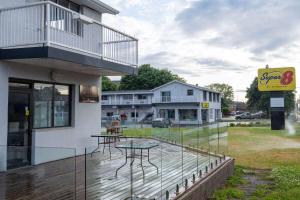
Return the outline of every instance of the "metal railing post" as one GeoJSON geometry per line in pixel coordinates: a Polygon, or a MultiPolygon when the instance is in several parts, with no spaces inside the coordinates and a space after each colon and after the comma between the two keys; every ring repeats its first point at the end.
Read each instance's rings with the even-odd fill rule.
{"type": "Polygon", "coordinates": [[[136,67],[138,67],[138,40],[136,40],[136,67]]]}
{"type": "Polygon", "coordinates": [[[45,22],[46,29],[45,34],[46,32],[45,38],[46,42],[46,46],[50,46],[50,22],[51,24],[50,19],[50,5],[48,2],[46,5],[46,24],[45,22]]]}

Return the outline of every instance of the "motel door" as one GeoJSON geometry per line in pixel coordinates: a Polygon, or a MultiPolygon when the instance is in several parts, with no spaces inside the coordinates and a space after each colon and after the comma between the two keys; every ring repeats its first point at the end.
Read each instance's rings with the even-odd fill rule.
{"type": "Polygon", "coordinates": [[[32,164],[31,163],[31,142],[30,119],[30,101],[31,93],[26,91],[26,89],[21,90],[11,89],[11,87],[9,92],[8,121],[8,126],[7,149],[7,169],[12,169],[32,164]]]}

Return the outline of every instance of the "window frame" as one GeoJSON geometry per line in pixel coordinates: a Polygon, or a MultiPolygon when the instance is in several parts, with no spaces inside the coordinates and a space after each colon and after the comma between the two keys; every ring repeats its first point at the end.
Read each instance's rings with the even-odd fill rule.
{"type": "Polygon", "coordinates": [[[207,101],[207,91],[203,91],[203,101],[207,101]]]}
{"type": "Polygon", "coordinates": [[[48,129],[57,128],[72,127],[72,112],[73,98],[72,85],[68,84],[53,82],[34,81],[32,83],[33,103],[32,110],[33,115],[32,118],[32,127],[37,130],[40,129],[48,129]],[[45,127],[36,127],[34,126],[35,114],[35,104],[34,89],[35,91],[34,85],[36,84],[47,84],[52,85],[52,90],[51,107],[52,105],[51,112],[51,126],[45,127]],[[69,90],[69,99],[68,97],[69,105],[69,116],[68,125],[60,126],[55,126],[55,89],[54,89],[56,85],[67,86],[69,90]]]}
{"type": "Polygon", "coordinates": [[[194,96],[194,90],[192,89],[187,89],[187,96],[194,96]],[[192,93],[189,93],[190,92],[192,93]]]}
{"type": "MultiPolygon", "coordinates": [[[[19,78],[14,78],[10,77],[8,81],[10,83],[24,84],[28,84],[29,86],[30,87],[25,89],[29,92],[30,92],[31,99],[30,108],[30,116],[31,120],[30,125],[32,130],[46,129],[61,128],[69,127],[73,127],[73,108],[74,100],[73,96],[74,92],[73,90],[74,88],[74,84],[69,84],[57,82],[44,81],[36,80],[23,79],[19,78]],[[35,100],[34,95],[34,85],[35,83],[46,84],[53,84],[53,88],[56,85],[68,86],[69,88],[69,122],[67,126],[52,126],[53,125],[54,125],[54,117],[53,119],[52,117],[51,127],[34,128],[34,114],[35,110],[34,105],[35,100]]],[[[52,115],[54,116],[54,101],[53,101],[55,97],[54,95],[54,91],[53,89],[52,98],[52,107],[53,111],[52,115]]],[[[12,87],[13,89],[16,87],[12,87]]]]}
{"type": "Polygon", "coordinates": [[[101,101],[107,101],[108,99],[108,95],[101,95],[101,101]],[[105,98],[104,99],[104,97],[105,97],[105,98]]]}

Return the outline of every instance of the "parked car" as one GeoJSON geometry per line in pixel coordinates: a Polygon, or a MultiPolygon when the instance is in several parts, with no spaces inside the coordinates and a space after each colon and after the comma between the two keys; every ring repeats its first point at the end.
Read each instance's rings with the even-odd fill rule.
{"type": "Polygon", "coordinates": [[[155,127],[160,128],[166,128],[171,126],[171,121],[169,119],[163,118],[157,118],[153,120],[152,121],[152,127],[155,128],[155,127]]]}
{"type": "Polygon", "coordinates": [[[236,120],[247,119],[254,119],[254,117],[251,113],[247,112],[245,112],[239,115],[236,115],[235,118],[236,120]]]}
{"type": "Polygon", "coordinates": [[[259,112],[251,114],[253,119],[262,119],[264,117],[264,113],[261,111],[259,111],[259,112]]]}

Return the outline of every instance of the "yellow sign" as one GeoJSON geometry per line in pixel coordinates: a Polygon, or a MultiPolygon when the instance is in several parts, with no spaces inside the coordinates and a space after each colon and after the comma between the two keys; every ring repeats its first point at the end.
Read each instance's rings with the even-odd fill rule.
{"type": "Polygon", "coordinates": [[[258,87],[259,91],[291,91],[296,89],[296,79],[295,68],[291,67],[287,67],[285,68],[271,68],[259,69],[258,72],[258,87]]]}
{"type": "Polygon", "coordinates": [[[209,102],[202,102],[201,105],[202,108],[205,109],[209,109],[209,102]]]}

